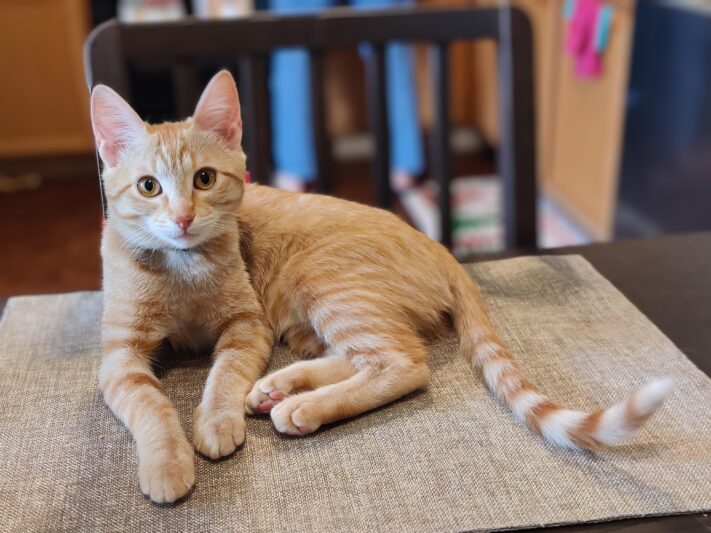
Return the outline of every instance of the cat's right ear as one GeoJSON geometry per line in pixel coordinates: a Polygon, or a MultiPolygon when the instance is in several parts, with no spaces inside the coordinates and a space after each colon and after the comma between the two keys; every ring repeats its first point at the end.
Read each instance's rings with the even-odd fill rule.
{"type": "Polygon", "coordinates": [[[93,90],[91,96],[91,117],[97,148],[102,159],[107,166],[112,167],[117,164],[121,151],[140,140],[147,132],[145,124],[127,102],[115,91],[104,85],[97,85],[93,90]]]}

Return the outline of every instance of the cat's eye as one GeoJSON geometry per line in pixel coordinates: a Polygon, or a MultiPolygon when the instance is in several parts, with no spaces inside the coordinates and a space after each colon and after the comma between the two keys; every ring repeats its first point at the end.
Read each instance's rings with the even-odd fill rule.
{"type": "Polygon", "coordinates": [[[217,177],[216,173],[213,169],[207,168],[202,168],[195,173],[194,178],[194,184],[195,188],[203,190],[207,190],[214,186],[217,177]]]}
{"type": "Polygon", "coordinates": [[[160,184],[156,178],[149,176],[141,177],[137,183],[137,187],[139,191],[143,196],[152,197],[156,196],[161,193],[162,189],[160,184]]]}

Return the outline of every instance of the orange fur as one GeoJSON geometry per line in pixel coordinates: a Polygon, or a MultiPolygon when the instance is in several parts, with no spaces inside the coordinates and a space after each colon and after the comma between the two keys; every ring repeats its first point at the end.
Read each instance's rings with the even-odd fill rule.
{"type": "Polygon", "coordinates": [[[561,444],[593,449],[611,443],[639,425],[660,404],[664,386],[643,392],[608,411],[588,415],[567,410],[543,396],[516,365],[493,328],[478,289],[447,250],[387,212],[329,197],[284,192],[260,185],[244,185],[245,157],[239,145],[241,126],[234,82],[225,71],[211,80],[191,120],[154,126],[140,125],[129,106],[107,88],[96,89],[92,98],[92,116],[99,149],[107,165],[104,173],[109,218],[101,241],[105,276],[104,355],[99,382],[108,404],[136,437],[142,490],[156,501],[173,501],[188,493],[194,481],[193,456],[175,412],[150,370],[151,351],[166,337],[175,345],[214,346],[214,363],[194,418],[194,447],[212,459],[230,454],[244,441],[244,414],[270,412],[275,427],[282,433],[304,435],[324,425],[383,405],[428,384],[427,352],[422,339],[443,333],[451,316],[466,356],[481,368],[487,384],[532,429],[561,444]],[[300,362],[260,379],[267,364],[274,340],[282,337],[302,354],[322,357],[300,362]],[[213,169],[218,177],[211,189],[200,190],[192,178],[200,167],[213,169]],[[160,182],[162,193],[143,197],[135,183],[145,175],[160,182]],[[180,230],[176,221],[193,220],[189,230],[180,230]]]}

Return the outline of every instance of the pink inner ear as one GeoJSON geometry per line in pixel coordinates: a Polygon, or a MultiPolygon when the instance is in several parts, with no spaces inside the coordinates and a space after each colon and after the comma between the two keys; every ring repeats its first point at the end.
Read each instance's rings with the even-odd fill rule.
{"type": "Polygon", "coordinates": [[[223,70],[214,76],[204,91],[197,105],[194,115],[194,123],[198,128],[215,133],[227,143],[230,148],[237,149],[241,143],[242,125],[240,113],[240,108],[237,90],[233,79],[228,71],[223,70]]]}
{"type": "Polygon", "coordinates": [[[91,102],[91,117],[98,150],[103,161],[109,166],[115,166],[122,150],[139,140],[146,132],[145,125],[128,103],[115,92],[106,86],[98,85],[92,93],[91,102]]]}
{"type": "Polygon", "coordinates": [[[224,139],[229,143],[230,143],[237,137],[238,133],[237,127],[235,125],[231,125],[225,134],[224,139]]]}
{"type": "Polygon", "coordinates": [[[115,166],[116,162],[118,158],[118,151],[115,146],[103,140],[98,140],[98,134],[97,136],[97,148],[99,152],[101,158],[107,165],[111,166],[115,166]]]}

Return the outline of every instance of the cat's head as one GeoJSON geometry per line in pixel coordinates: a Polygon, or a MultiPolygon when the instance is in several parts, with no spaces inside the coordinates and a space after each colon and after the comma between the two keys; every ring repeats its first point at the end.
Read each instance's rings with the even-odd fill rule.
{"type": "Polygon", "coordinates": [[[91,116],[97,147],[104,164],[103,181],[108,204],[108,223],[120,233],[131,247],[151,249],[190,249],[235,228],[235,214],[243,197],[245,178],[245,157],[241,147],[242,125],[238,95],[232,75],[223,70],[214,76],[203,92],[192,117],[182,122],[149,125],[143,122],[129,104],[110,88],[99,84],[94,88],[91,98],[91,116]]]}

